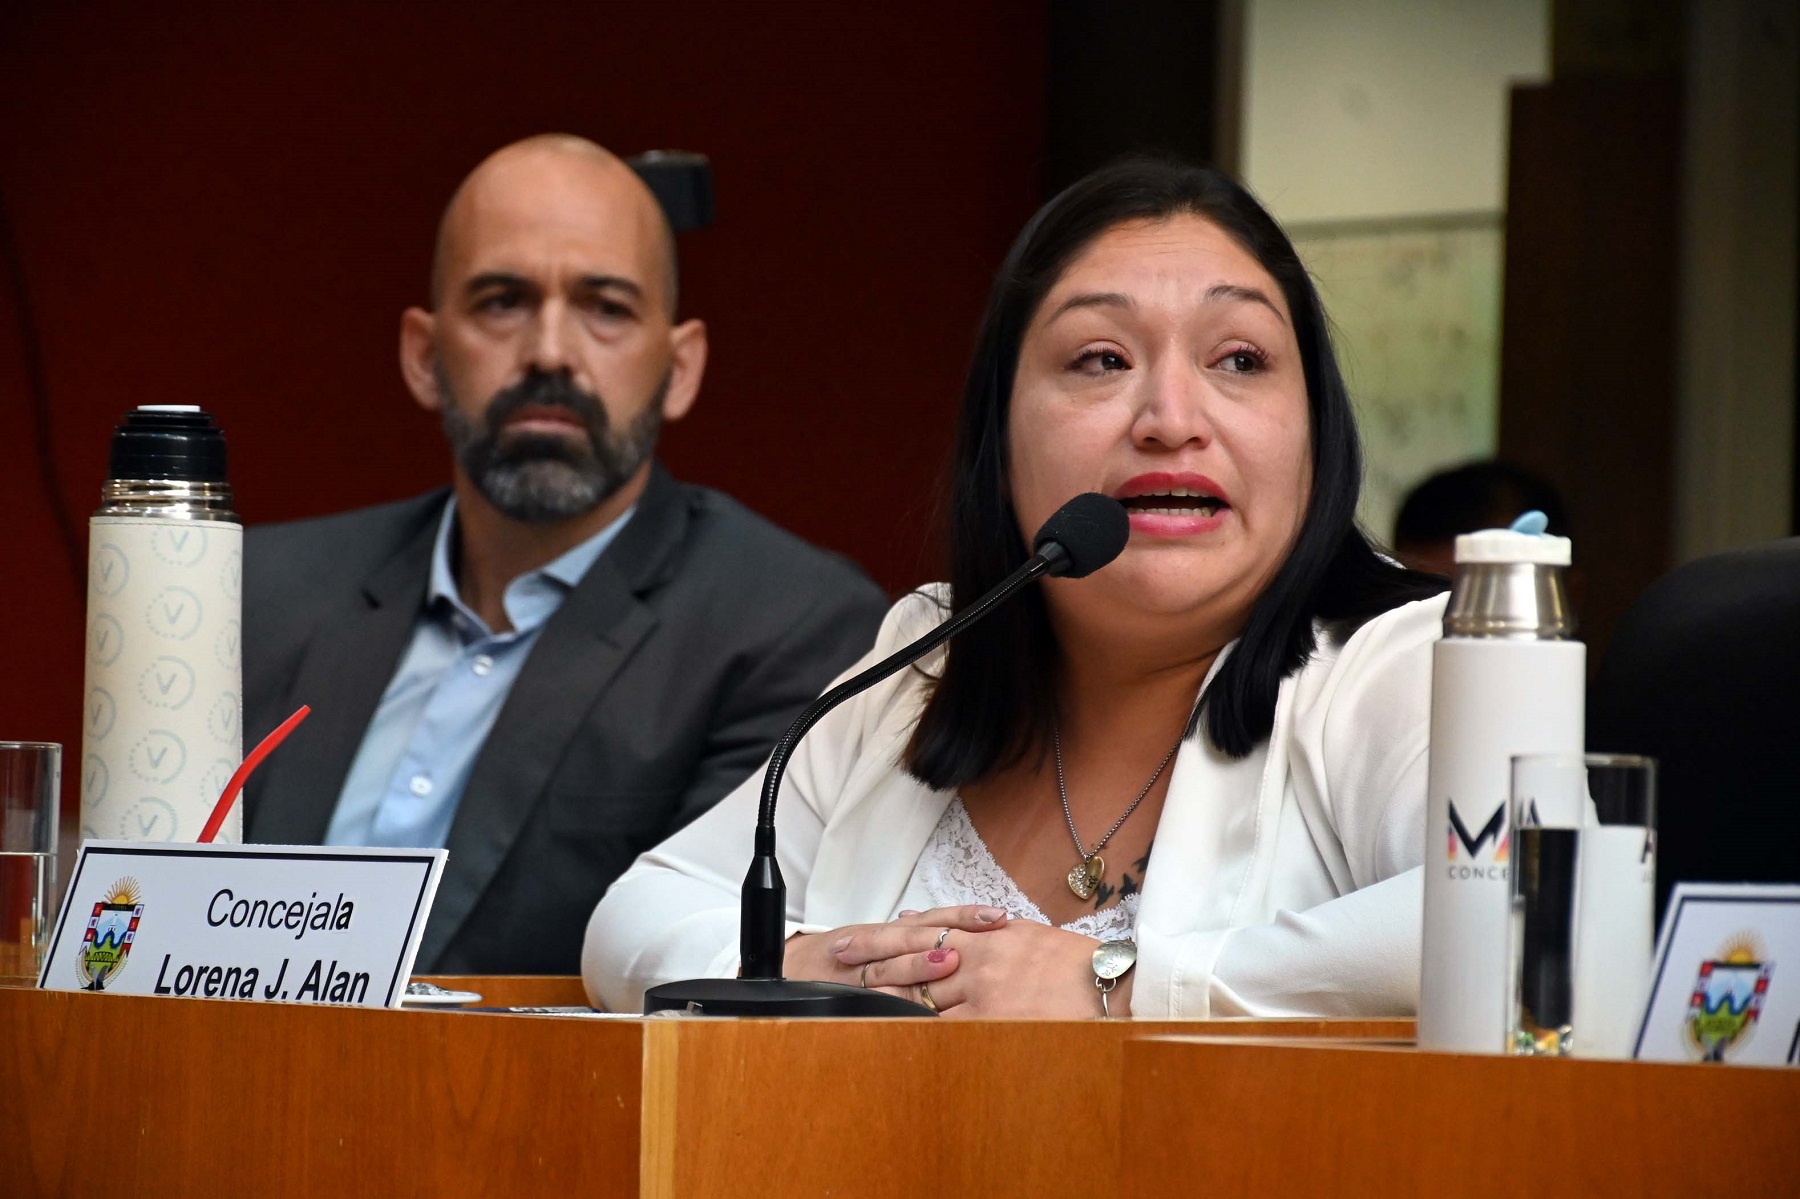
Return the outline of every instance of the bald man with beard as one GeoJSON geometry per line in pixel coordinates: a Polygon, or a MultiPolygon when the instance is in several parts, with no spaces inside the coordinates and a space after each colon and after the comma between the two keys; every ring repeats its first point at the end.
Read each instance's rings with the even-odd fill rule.
{"type": "Polygon", "coordinates": [[[673,233],[654,197],[626,163],[583,139],[557,135],[532,138],[492,154],[455,191],[438,229],[429,307],[401,315],[400,370],[417,404],[437,418],[451,452],[451,485],[425,496],[347,514],[250,530],[245,542],[244,723],[259,738],[303,702],[315,711],[245,789],[246,839],[264,843],[447,847],[449,856],[415,969],[443,973],[577,973],[584,924],[607,885],[637,856],[714,804],[756,767],[799,710],[872,644],[886,598],[857,568],[774,527],[720,493],[676,481],[653,460],[660,427],[693,408],[707,361],[706,326],[679,318],[673,233]]]}

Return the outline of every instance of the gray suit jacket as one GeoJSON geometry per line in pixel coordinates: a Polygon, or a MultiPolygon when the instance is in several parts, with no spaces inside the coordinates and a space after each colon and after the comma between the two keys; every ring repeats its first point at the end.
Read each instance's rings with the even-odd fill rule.
{"type": "MultiPolygon", "coordinates": [[[[449,856],[415,969],[451,973],[577,973],[585,922],[603,892],[637,855],[702,813],[754,770],[799,710],[870,646],[887,605],[881,592],[850,562],[809,546],[717,492],[679,483],[657,466],[633,517],[543,629],[475,762],[448,837],[449,856]]],[[[264,843],[320,843],[364,732],[409,642],[425,596],[433,539],[447,493],[439,493],[341,515],[248,530],[244,566],[244,728],[252,744],[304,702],[314,711],[252,779],[245,792],[246,839],[264,843]]]]}

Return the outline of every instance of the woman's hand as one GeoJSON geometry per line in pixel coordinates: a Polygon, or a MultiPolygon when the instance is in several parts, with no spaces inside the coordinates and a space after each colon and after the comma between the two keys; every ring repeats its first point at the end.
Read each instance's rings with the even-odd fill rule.
{"type": "MultiPolygon", "coordinates": [[[[1029,921],[1013,921],[1003,927],[974,936],[955,930],[945,940],[944,949],[954,950],[960,964],[953,974],[940,980],[927,980],[933,1001],[945,1017],[1024,1017],[1078,1019],[1102,1016],[1102,1007],[1092,968],[1092,956],[1099,943],[1096,939],[1029,921]]],[[[1108,1006],[1116,1017],[1130,1014],[1130,974],[1125,975],[1108,995],[1108,1006]]]]}
{"type": "Polygon", "coordinates": [[[970,905],[919,912],[905,912],[889,923],[847,926],[815,934],[796,934],[787,941],[783,971],[788,977],[866,986],[920,1002],[920,985],[940,982],[959,969],[958,953],[937,943],[947,929],[967,940],[1008,926],[1005,910],[993,907],[970,905]]]}

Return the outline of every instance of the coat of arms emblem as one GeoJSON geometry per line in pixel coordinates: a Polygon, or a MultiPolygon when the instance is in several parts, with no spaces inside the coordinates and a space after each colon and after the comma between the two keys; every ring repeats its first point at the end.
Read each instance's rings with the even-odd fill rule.
{"type": "Polygon", "coordinates": [[[1687,1037],[1691,1047],[1699,1052],[1702,1061],[1723,1062],[1731,1048],[1747,1039],[1757,1022],[1770,984],[1774,962],[1764,961],[1755,937],[1746,933],[1732,937],[1715,959],[1702,961],[1689,1004],[1686,1022],[1687,1037]]]}
{"type": "Polygon", "coordinates": [[[104,898],[94,904],[76,963],[77,972],[87,990],[102,991],[126,965],[144,909],[140,885],[134,878],[126,877],[114,883],[104,898]]]}

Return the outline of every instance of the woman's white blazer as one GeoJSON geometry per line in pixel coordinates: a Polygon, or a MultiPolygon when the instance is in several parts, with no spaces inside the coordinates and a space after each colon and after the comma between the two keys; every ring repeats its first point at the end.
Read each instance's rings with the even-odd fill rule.
{"type": "MultiPolygon", "coordinates": [[[[1316,656],[1281,684],[1271,737],[1246,758],[1234,762],[1197,735],[1179,748],[1139,900],[1133,1017],[1169,1017],[1411,1014],[1418,992],[1432,645],[1440,635],[1445,598],[1407,604],[1368,622],[1340,645],[1321,634],[1316,656]]],[[[925,676],[910,668],[832,712],[809,733],[791,759],[778,806],[779,862],[786,881],[790,934],[892,919],[928,837],[954,795],[926,788],[897,764],[927,695],[925,676]]],[[[640,857],[606,894],[589,921],[582,958],[585,986],[596,1007],[635,1012],[647,987],[682,978],[732,976],[738,968],[739,892],[749,862],[762,778],[759,770],[708,813],[640,857]]],[[[873,649],[851,675],[922,634],[944,615],[941,586],[906,596],[889,612],[873,649]]],[[[935,673],[935,654],[918,665],[935,673]]]]}

